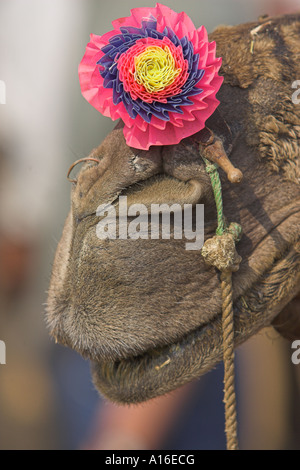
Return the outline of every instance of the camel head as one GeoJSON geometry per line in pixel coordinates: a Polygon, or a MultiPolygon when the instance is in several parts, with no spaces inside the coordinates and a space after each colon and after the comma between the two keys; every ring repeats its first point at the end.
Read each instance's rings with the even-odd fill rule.
{"type": "MultiPolygon", "coordinates": [[[[128,237],[129,226],[133,227],[141,205],[150,210],[152,204],[176,204],[183,212],[186,204],[191,208],[193,230],[197,231],[197,204],[204,208],[204,239],[212,238],[216,230],[217,218],[211,182],[201,155],[197,135],[187,138],[177,145],[150,147],[148,152],[127,147],[120,123],[91,154],[72,184],[71,207],[55,257],[47,304],[47,320],[51,334],[57,341],[74,349],[91,361],[94,384],[103,395],[118,403],[138,403],[168,392],[210,370],[222,357],[221,292],[219,271],[205,263],[200,249],[187,249],[187,239],[176,237],[175,213],[171,221],[170,237],[151,238],[148,231],[140,232],[140,237],[128,237]],[[135,207],[121,228],[128,236],[100,237],[101,221],[107,221],[108,208],[115,214],[118,228],[121,220],[121,203],[126,195],[127,207],[135,207]]],[[[208,121],[207,126],[221,142],[232,164],[243,172],[243,181],[238,184],[229,182],[225,173],[220,170],[226,220],[239,223],[243,229],[243,235],[236,248],[242,259],[239,270],[233,273],[233,293],[235,345],[239,345],[265,326],[273,324],[284,336],[300,338],[300,316],[292,308],[300,289],[300,169],[299,165],[300,105],[294,104],[292,84],[300,76],[299,45],[300,15],[290,15],[232,27],[218,27],[209,39],[217,41],[217,54],[223,57],[222,73],[225,80],[218,94],[221,105],[208,121]]]]}

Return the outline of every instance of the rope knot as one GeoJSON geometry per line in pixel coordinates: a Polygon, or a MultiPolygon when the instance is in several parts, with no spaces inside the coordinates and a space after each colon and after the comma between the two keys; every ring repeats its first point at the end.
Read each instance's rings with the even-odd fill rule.
{"type": "Polygon", "coordinates": [[[206,172],[209,174],[211,174],[217,171],[217,167],[218,168],[216,164],[212,163],[211,163],[207,161],[206,166],[206,172]]]}
{"type": "Polygon", "coordinates": [[[220,235],[216,235],[205,242],[202,251],[202,256],[207,264],[215,267],[221,271],[229,271],[234,272],[238,270],[242,259],[238,254],[235,247],[236,242],[240,239],[242,231],[241,226],[235,223],[231,223],[229,227],[220,235]]]}

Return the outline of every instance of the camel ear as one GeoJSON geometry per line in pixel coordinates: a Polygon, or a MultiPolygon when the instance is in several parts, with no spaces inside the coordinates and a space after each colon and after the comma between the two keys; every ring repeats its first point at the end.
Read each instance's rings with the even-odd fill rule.
{"type": "Polygon", "coordinates": [[[300,339],[300,293],[296,298],[291,301],[277,317],[273,320],[272,325],[283,337],[291,341],[295,340],[300,339]]]}

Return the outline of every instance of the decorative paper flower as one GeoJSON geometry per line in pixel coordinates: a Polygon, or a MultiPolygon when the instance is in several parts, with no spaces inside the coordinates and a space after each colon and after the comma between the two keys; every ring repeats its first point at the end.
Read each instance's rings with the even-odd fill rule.
{"type": "Polygon", "coordinates": [[[213,113],[219,104],[216,95],[223,80],[218,74],[221,64],[221,58],[215,58],[216,46],[214,42],[208,42],[207,32],[203,25],[197,30],[190,18],[183,12],[178,14],[164,5],[157,4],[155,8],[138,8],[131,10],[131,16],[113,21],[114,30],[107,33],[102,36],[92,35],[79,68],[80,85],[83,95],[98,111],[114,120],[120,118],[125,122],[124,133],[127,144],[132,147],[147,150],[152,145],[167,145],[179,143],[183,139],[201,130],[209,116],[213,113]]]}

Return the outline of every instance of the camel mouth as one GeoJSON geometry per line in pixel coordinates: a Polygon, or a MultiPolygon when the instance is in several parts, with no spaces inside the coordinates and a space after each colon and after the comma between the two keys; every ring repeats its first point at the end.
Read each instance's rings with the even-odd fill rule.
{"type": "MultiPolygon", "coordinates": [[[[162,376],[167,375],[171,369],[174,373],[174,365],[183,360],[182,359],[195,344],[195,343],[201,341],[204,345],[216,330],[221,344],[222,340],[222,316],[220,312],[211,322],[202,325],[182,337],[172,344],[157,347],[147,350],[142,354],[135,356],[129,356],[121,360],[92,362],[92,371],[94,383],[102,395],[118,403],[135,403],[143,401],[139,387],[136,395],[134,389],[130,384],[130,380],[142,375],[146,372],[151,375],[162,376]],[[120,395],[115,393],[114,384],[124,384],[124,376],[128,376],[128,383],[120,395]]],[[[157,392],[152,393],[150,391],[151,395],[145,399],[154,398],[157,392]]],[[[203,370],[204,374],[209,368],[203,370]]],[[[221,361],[221,354],[218,360],[221,361]]]]}
{"type": "MultiPolygon", "coordinates": [[[[222,360],[223,349],[222,340],[222,315],[219,311],[208,323],[203,324],[171,344],[147,350],[142,354],[135,356],[130,356],[121,360],[92,362],[92,372],[94,384],[102,395],[117,403],[136,403],[146,401],[160,395],[170,392],[176,388],[204,374],[222,360]]],[[[288,249],[267,272],[242,295],[235,301],[233,306],[235,319],[235,346],[239,345],[272,321],[285,305],[296,296],[300,289],[300,242],[298,241],[295,248],[288,249]],[[279,294],[278,280],[283,288],[282,293],[285,287],[289,286],[284,296],[279,294]],[[287,278],[287,268],[293,266],[292,278],[287,278]]]]}

